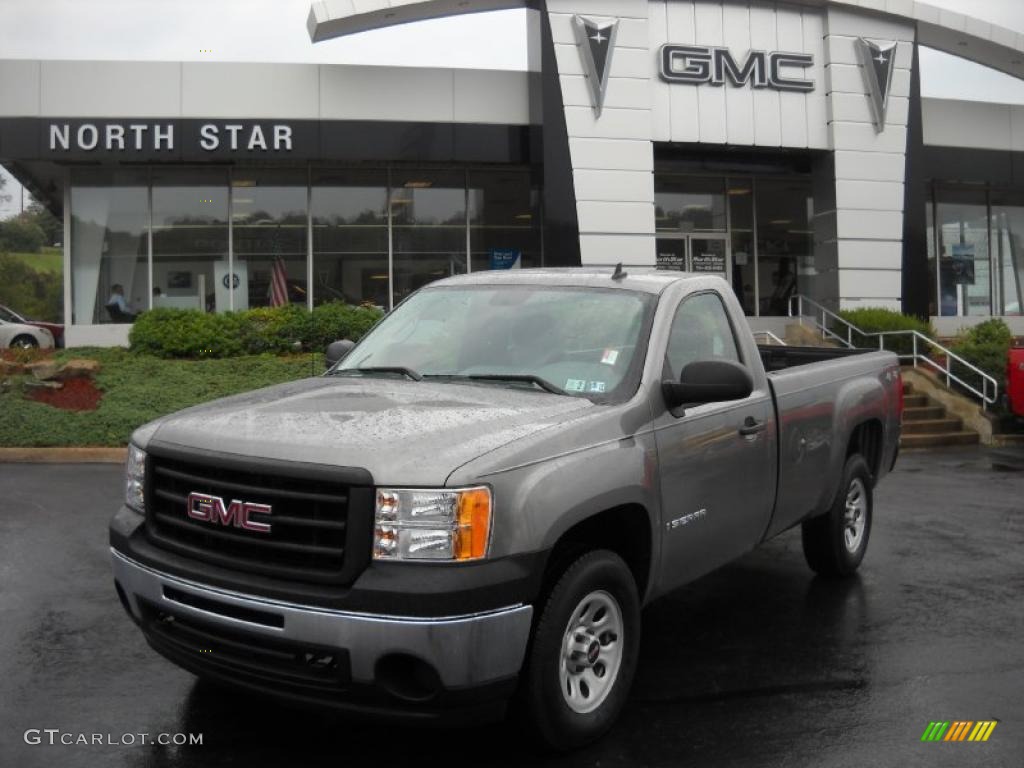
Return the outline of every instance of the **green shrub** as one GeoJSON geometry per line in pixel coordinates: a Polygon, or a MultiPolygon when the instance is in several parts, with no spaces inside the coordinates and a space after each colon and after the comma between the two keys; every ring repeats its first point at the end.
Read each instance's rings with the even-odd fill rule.
{"type": "MultiPolygon", "coordinates": [[[[1002,319],[993,318],[969,329],[961,334],[951,347],[954,352],[982,370],[998,382],[1001,392],[1006,385],[1005,377],[1008,351],[1013,342],[1012,332],[1002,319]]],[[[973,386],[980,387],[977,375],[965,367],[954,362],[952,368],[954,373],[973,386]]]]}
{"type": "MultiPolygon", "coordinates": [[[[860,308],[862,309],[840,311],[839,316],[868,334],[898,331],[916,331],[930,338],[934,338],[934,332],[929,323],[918,318],[885,308],[860,308]]],[[[901,354],[911,354],[913,350],[913,339],[909,336],[897,336],[885,339],[885,349],[901,354]]],[[[857,346],[878,347],[877,337],[859,337],[854,333],[853,343],[857,346]]],[[[832,329],[845,337],[845,329],[837,327],[832,329]]],[[[927,354],[928,350],[919,343],[918,348],[919,352],[927,354]]]]}
{"type": "Polygon", "coordinates": [[[188,310],[161,308],[141,314],[133,326],[129,338],[131,347],[133,351],[165,358],[220,358],[237,356],[244,353],[242,313],[219,314],[205,313],[198,310],[188,310]]]}
{"type": "Polygon", "coordinates": [[[358,340],[382,316],[378,310],[335,303],[318,306],[312,313],[298,304],[275,308],[259,308],[233,313],[205,313],[198,310],[158,309],[140,314],[130,333],[130,344],[133,351],[165,358],[224,358],[247,354],[280,354],[302,350],[322,351],[329,342],[344,338],[358,340]]]}

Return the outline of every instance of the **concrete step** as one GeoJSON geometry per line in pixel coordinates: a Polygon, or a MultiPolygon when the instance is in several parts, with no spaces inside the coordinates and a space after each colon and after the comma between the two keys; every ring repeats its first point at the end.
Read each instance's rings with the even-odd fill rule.
{"type": "Polygon", "coordinates": [[[980,437],[977,432],[960,431],[958,432],[923,434],[904,434],[901,438],[901,447],[906,449],[951,446],[974,445],[980,443],[980,437]]]}
{"type": "Polygon", "coordinates": [[[908,421],[903,425],[902,434],[943,434],[954,433],[962,431],[963,423],[961,419],[957,418],[940,418],[936,419],[925,419],[908,421]]]}
{"type": "Polygon", "coordinates": [[[926,406],[924,407],[908,407],[904,409],[903,416],[904,423],[911,421],[940,419],[945,417],[945,409],[940,406],[926,406]]]}
{"type": "Polygon", "coordinates": [[[1024,434],[1007,434],[999,434],[995,436],[999,444],[1009,446],[1024,446],[1024,434]]]}
{"type": "Polygon", "coordinates": [[[930,401],[927,395],[921,394],[910,394],[904,396],[904,408],[918,407],[922,407],[930,405],[930,401]]]}

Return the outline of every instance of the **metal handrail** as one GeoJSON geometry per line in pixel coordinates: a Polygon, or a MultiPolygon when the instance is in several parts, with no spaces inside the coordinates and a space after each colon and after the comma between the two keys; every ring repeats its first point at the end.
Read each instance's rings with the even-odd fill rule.
{"type": "Polygon", "coordinates": [[[999,387],[997,380],[946,347],[916,330],[873,332],[865,332],[837,314],[805,296],[798,294],[790,298],[788,309],[789,317],[796,317],[802,325],[805,317],[811,319],[824,338],[831,338],[850,348],[854,348],[853,338],[855,334],[866,339],[877,336],[879,349],[885,351],[885,337],[910,337],[912,341],[912,353],[897,354],[900,360],[912,360],[914,367],[918,367],[919,362],[925,363],[945,379],[946,388],[951,390],[953,381],[980,399],[983,409],[997,402],[999,387]],[[952,371],[953,360],[980,377],[981,389],[965,381],[952,371]],[[945,366],[940,365],[922,350],[930,349],[940,352],[945,358],[945,366]],[[828,328],[830,319],[846,330],[845,336],[828,328]],[[806,314],[804,310],[805,304],[811,308],[815,314],[806,314]],[[794,316],[794,303],[797,311],[794,316]]]}
{"type": "Polygon", "coordinates": [[[756,340],[760,336],[764,337],[766,346],[772,345],[773,343],[778,346],[787,346],[786,342],[770,331],[766,330],[760,330],[752,332],[756,340]]]}

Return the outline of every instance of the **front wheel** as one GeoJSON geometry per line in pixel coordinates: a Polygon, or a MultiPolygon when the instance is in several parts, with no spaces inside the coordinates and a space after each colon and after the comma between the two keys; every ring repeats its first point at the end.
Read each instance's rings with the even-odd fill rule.
{"type": "Polygon", "coordinates": [[[20,335],[13,339],[10,344],[10,348],[29,349],[37,348],[39,345],[38,341],[33,337],[28,335],[20,335]]]}
{"type": "Polygon", "coordinates": [[[862,456],[854,455],[846,459],[841,484],[832,507],[827,514],[804,522],[802,526],[802,539],[804,555],[809,566],[820,575],[833,578],[850,576],[857,570],[866,552],[871,529],[873,508],[872,477],[869,467],[862,456]]]}
{"type": "Polygon", "coordinates": [[[640,603],[636,584],[629,568],[619,556],[609,550],[596,550],[583,555],[568,566],[546,598],[536,623],[524,673],[521,703],[528,726],[542,745],[557,750],[566,750],[582,746],[600,737],[613,725],[626,700],[636,668],[640,635],[640,603]]]}

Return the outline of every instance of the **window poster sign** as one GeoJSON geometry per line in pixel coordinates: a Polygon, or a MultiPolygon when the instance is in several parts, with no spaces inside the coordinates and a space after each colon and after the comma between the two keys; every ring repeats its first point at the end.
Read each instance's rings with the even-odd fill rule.
{"type": "Polygon", "coordinates": [[[517,249],[507,249],[493,248],[490,252],[490,270],[500,270],[517,269],[521,268],[521,260],[522,252],[517,249]]]}
{"type": "Polygon", "coordinates": [[[685,261],[685,257],[680,253],[670,251],[665,252],[658,252],[656,259],[656,268],[660,270],[669,270],[684,271],[686,266],[685,261]]]}
{"type": "Polygon", "coordinates": [[[692,271],[696,273],[726,274],[726,264],[724,254],[718,253],[700,253],[694,255],[692,261],[692,271]]]}

